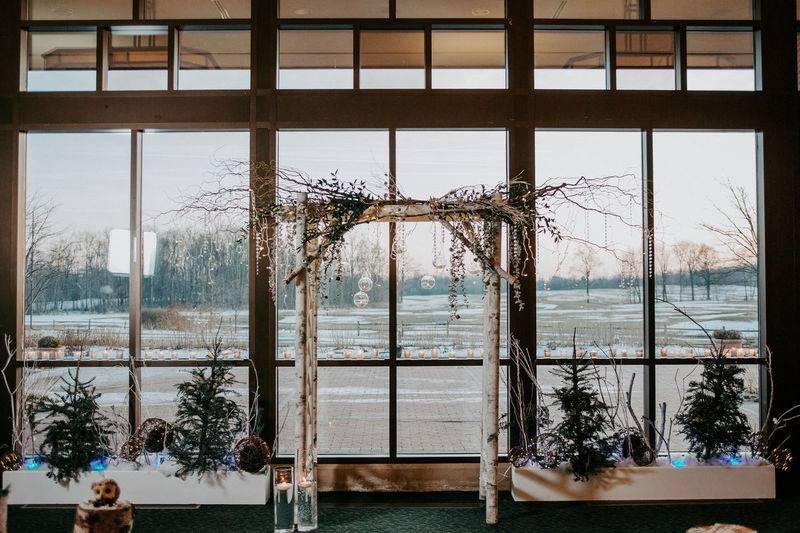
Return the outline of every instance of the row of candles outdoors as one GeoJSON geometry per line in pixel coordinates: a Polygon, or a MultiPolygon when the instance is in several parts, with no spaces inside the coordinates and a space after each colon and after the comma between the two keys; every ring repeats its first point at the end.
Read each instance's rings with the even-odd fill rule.
{"type": "MultiPolygon", "coordinates": [[[[631,351],[626,349],[618,350],[613,349],[604,353],[598,350],[586,350],[578,349],[578,357],[583,358],[587,357],[593,359],[606,356],[609,352],[611,356],[617,358],[644,358],[644,349],[638,349],[631,351]]],[[[664,346],[657,351],[659,357],[666,358],[670,357],[683,358],[711,357],[713,353],[711,349],[701,349],[685,348],[687,349],[678,348],[670,350],[664,346]]],[[[758,351],[756,348],[728,348],[723,350],[724,356],[728,358],[758,358],[758,351]]],[[[555,353],[550,348],[544,348],[542,355],[545,358],[568,358],[573,354],[571,349],[564,349],[555,353]]]]}
{"type": "Polygon", "coordinates": [[[315,480],[309,480],[304,477],[299,481],[295,483],[293,467],[289,466],[274,467],[273,476],[274,526],[275,533],[289,533],[295,531],[295,524],[299,532],[316,531],[318,522],[317,484],[315,480]]]}
{"type": "MultiPolygon", "coordinates": [[[[91,351],[83,350],[68,351],[64,349],[28,349],[25,353],[26,360],[40,360],[44,361],[51,360],[122,360],[128,358],[128,351],[119,349],[107,349],[91,351]]],[[[141,355],[144,360],[205,360],[209,353],[205,350],[192,350],[188,351],[143,349],[141,355]]],[[[223,359],[241,359],[246,358],[246,351],[239,349],[224,350],[221,355],[223,359]]]]}

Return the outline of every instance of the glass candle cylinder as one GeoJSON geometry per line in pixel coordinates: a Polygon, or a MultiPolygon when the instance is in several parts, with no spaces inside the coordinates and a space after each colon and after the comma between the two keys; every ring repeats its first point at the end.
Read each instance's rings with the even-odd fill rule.
{"type": "Polygon", "coordinates": [[[274,520],[274,529],[275,533],[291,533],[294,529],[294,498],[293,467],[274,467],[273,482],[274,520]]]}
{"type": "Polygon", "coordinates": [[[296,518],[297,528],[299,532],[315,531],[317,528],[317,518],[318,514],[317,507],[317,483],[313,480],[302,479],[297,485],[296,512],[296,518]]]}

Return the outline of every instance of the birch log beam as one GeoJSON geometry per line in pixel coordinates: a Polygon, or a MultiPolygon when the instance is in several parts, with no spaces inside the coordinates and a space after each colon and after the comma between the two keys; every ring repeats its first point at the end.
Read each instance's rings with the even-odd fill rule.
{"type": "MultiPolygon", "coordinates": [[[[482,456],[482,468],[487,524],[496,524],[498,520],[498,501],[497,478],[498,455],[499,416],[500,302],[500,289],[501,281],[497,269],[488,269],[484,270],[484,323],[483,374],[483,385],[482,456]]],[[[489,250],[497,267],[500,267],[501,245],[500,222],[489,220],[484,223],[484,230],[490,242],[489,250]]]]}
{"type": "Polygon", "coordinates": [[[296,447],[295,460],[295,475],[297,480],[305,478],[307,469],[309,425],[308,406],[309,395],[308,384],[308,363],[309,357],[307,328],[309,323],[307,298],[308,294],[308,276],[307,269],[299,267],[306,264],[307,254],[306,233],[307,193],[296,193],[297,207],[295,211],[295,269],[300,268],[299,273],[295,279],[295,310],[296,314],[295,323],[295,369],[297,390],[295,432],[296,447]]]}
{"type": "Polygon", "coordinates": [[[307,468],[311,475],[310,479],[316,479],[317,444],[318,406],[317,386],[318,382],[318,301],[319,279],[319,261],[315,260],[311,264],[308,279],[308,285],[309,297],[307,302],[309,323],[307,332],[309,343],[308,349],[309,365],[309,372],[308,379],[310,390],[309,402],[310,430],[308,437],[307,468]]]}

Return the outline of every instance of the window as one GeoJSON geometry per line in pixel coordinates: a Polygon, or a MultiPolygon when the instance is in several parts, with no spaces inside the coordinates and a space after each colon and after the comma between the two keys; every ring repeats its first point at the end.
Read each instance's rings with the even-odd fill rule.
{"type": "Polygon", "coordinates": [[[280,30],[279,39],[279,88],[284,89],[349,89],[353,87],[353,32],[349,30],[280,30]]]}
{"type": "Polygon", "coordinates": [[[92,31],[62,32],[32,32],[28,33],[28,52],[27,91],[94,91],[97,85],[96,66],[96,33],[92,31]]]}
{"type": "Polygon", "coordinates": [[[166,29],[143,30],[131,28],[127,29],[112,30],[108,82],[108,90],[167,90],[168,42],[168,35],[166,29]]]}
{"type": "Polygon", "coordinates": [[[194,0],[156,0],[144,3],[144,18],[149,19],[239,19],[250,18],[250,8],[251,0],[215,0],[208,2],[198,2],[194,0]]]}
{"type": "Polygon", "coordinates": [[[651,15],[653,19],[714,20],[753,20],[753,0],[651,0],[651,15]]]}
{"type": "Polygon", "coordinates": [[[571,0],[567,2],[560,0],[533,0],[534,18],[541,19],[638,19],[640,16],[638,0],[571,0]]]}
{"type": "Polygon", "coordinates": [[[674,90],[676,86],[675,55],[675,33],[668,31],[617,31],[616,36],[617,69],[616,74],[617,90],[674,90]]]}
{"type": "Polygon", "coordinates": [[[605,31],[569,30],[535,30],[534,35],[534,87],[538,89],[606,89],[605,31]]]}
{"type": "Polygon", "coordinates": [[[501,89],[506,87],[505,31],[499,30],[434,30],[432,36],[432,88],[468,88],[501,89]]]}
{"type": "Polygon", "coordinates": [[[402,18],[497,18],[505,18],[505,0],[397,0],[397,17],[402,18]]]}
{"type": "Polygon", "coordinates": [[[642,275],[644,263],[641,224],[641,195],[642,161],[640,132],[564,131],[536,131],[535,140],[536,184],[541,185],[552,179],[563,181],[586,177],[592,179],[609,178],[607,183],[625,192],[605,199],[595,198],[606,214],[573,207],[570,203],[552,205],[557,224],[563,229],[561,242],[555,242],[551,236],[539,234],[536,285],[537,356],[541,359],[572,357],[572,329],[576,329],[577,350],[614,350],[619,358],[643,357],[643,308],[642,275]]]}
{"type": "Polygon", "coordinates": [[[248,89],[250,85],[250,32],[245,30],[239,31],[182,31],[179,38],[180,48],[180,69],[178,85],[179,89],[248,89]]]}
{"type": "Polygon", "coordinates": [[[28,0],[24,18],[31,20],[103,20],[130,19],[133,11],[132,0],[28,0]]]}
{"type": "MultiPolygon", "coordinates": [[[[757,196],[756,135],[752,132],[655,132],[654,137],[654,183],[656,236],[655,251],[657,297],[677,304],[710,332],[725,330],[739,334],[741,339],[731,343],[731,356],[751,357],[757,355],[759,346],[757,196]],[[699,194],[685,195],[686,190],[696,190],[699,194]]],[[[701,330],[665,304],[656,306],[656,340],[659,354],[668,357],[690,357],[705,355],[709,343],[701,330]]]]}
{"type": "Polygon", "coordinates": [[[247,161],[249,156],[249,134],[242,132],[146,132],[143,145],[142,202],[143,245],[153,250],[155,259],[152,264],[144,263],[141,302],[142,351],[144,359],[205,359],[208,340],[218,332],[223,338],[229,359],[248,358],[248,242],[240,237],[248,218],[240,212],[237,216],[216,214],[212,216],[180,211],[185,207],[184,198],[195,196],[201,191],[214,192],[234,178],[228,171],[232,161],[247,161]]]}
{"type": "Polygon", "coordinates": [[[280,0],[280,18],[389,18],[389,0],[280,0]]]}
{"type": "Polygon", "coordinates": [[[688,74],[687,85],[689,90],[714,90],[751,91],[755,89],[754,52],[754,34],[749,31],[688,31],[687,36],[687,60],[688,74]]]}
{"type": "Polygon", "coordinates": [[[128,327],[130,254],[130,135],[114,133],[29,133],[27,141],[27,178],[25,280],[25,325],[26,357],[33,359],[124,359],[128,357],[129,335],[128,327]],[[39,342],[44,336],[58,339],[57,348],[39,348],[39,342]]]}
{"type": "Polygon", "coordinates": [[[360,88],[365,89],[402,88],[425,88],[425,70],[424,31],[363,31],[359,34],[361,38],[360,49],[360,88]]]}

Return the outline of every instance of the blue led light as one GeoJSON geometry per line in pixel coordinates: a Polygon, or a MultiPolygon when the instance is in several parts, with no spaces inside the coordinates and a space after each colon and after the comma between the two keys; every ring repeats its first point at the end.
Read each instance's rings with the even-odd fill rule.
{"type": "Polygon", "coordinates": [[[41,457],[37,456],[32,456],[25,459],[24,465],[27,470],[37,470],[41,466],[42,462],[41,457]]]}
{"type": "Polygon", "coordinates": [[[727,465],[728,464],[733,466],[740,465],[744,462],[743,461],[742,458],[735,456],[731,456],[726,458],[727,465]]]}
{"type": "Polygon", "coordinates": [[[682,468],[686,467],[686,460],[682,458],[681,459],[677,459],[673,460],[672,461],[671,463],[674,468],[682,468]]]}
{"type": "Polygon", "coordinates": [[[98,458],[92,460],[89,465],[92,471],[103,471],[107,469],[108,463],[108,459],[104,457],[98,458]]]}

